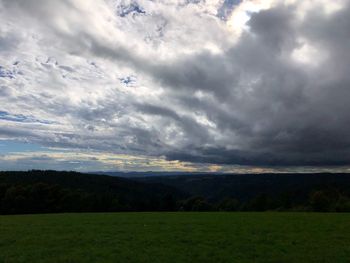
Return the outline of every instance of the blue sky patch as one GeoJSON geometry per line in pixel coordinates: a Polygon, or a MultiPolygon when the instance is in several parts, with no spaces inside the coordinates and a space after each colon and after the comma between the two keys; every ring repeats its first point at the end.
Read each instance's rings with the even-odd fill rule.
{"type": "Polygon", "coordinates": [[[118,11],[119,16],[124,17],[132,13],[135,14],[146,14],[145,10],[144,10],[136,3],[131,3],[131,4],[126,6],[122,5],[119,6],[119,13],[118,11]]]}
{"type": "Polygon", "coordinates": [[[40,120],[32,116],[28,116],[21,114],[11,114],[8,112],[4,111],[0,111],[0,120],[4,120],[16,122],[28,123],[32,123],[49,124],[53,124],[53,122],[45,120],[40,120]]]}
{"type": "Polygon", "coordinates": [[[0,78],[8,78],[12,79],[15,78],[15,73],[13,71],[5,69],[5,68],[0,65],[0,78]]]}
{"type": "Polygon", "coordinates": [[[127,86],[131,86],[136,83],[136,77],[131,75],[132,76],[128,76],[120,78],[119,79],[121,83],[127,86]]]}
{"type": "Polygon", "coordinates": [[[240,2],[241,4],[241,0],[225,0],[223,4],[219,9],[217,15],[220,18],[224,20],[226,20],[228,17],[232,12],[236,5],[237,6],[240,2]]]}
{"type": "Polygon", "coordinates": [[[0,140],[0,154],[7,154],[17,152],[36,152],[46,150],[47,152],[47,148],[42,147],[42,146],[30,143],[17,141],[11,140],[0,140]]]}

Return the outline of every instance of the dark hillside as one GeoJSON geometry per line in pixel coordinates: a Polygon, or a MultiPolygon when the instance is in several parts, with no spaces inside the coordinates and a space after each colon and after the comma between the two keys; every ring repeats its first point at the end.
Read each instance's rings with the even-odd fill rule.
{"type": "Polygon", "coordinates": [[[261,194],[266,195],[273,199],[290,199],[295,205],[304,204],[308,199],[311,193],[318,190],[331,191],[337,191],[349,196],[350,192],[350,174],[324,174],[250,174],[238,175],[234,174],[198,175],[191,176],[185,175],[181,176],[149,177],[135,178],[133,179],[140,182],[155,183],[159,183],[177,188],[194,196],[201,196],[212,202],[217,202],[227,197],[237,199],[241,202],[246,202],[261,194]]]}
{"type": "Polygon", "coordinates": [[[0,172],[0,196],[2,213],[43,212],[90,211],[121,211],[170,210],[175,208],[170,206],[166,202],[187,196],[170,186],[165,186],[157,183],[147,184],[126,179],[101,175],[84,174],[73,172],[41,171],[30,171],[26,172],[0,172]],[[47,204],[42,204],[43,199],[47,204]]]}
{"type": "Polygon", "coordinates": [[[28,213],[88,212],[129,211],[228,211],[248,211],[285,210],[336,212],[350,212],[350,174],[271,174],[247,175],[193,174],[170,176],[156,176],[128,179],[103,175],[85,174],[74,172],[40,171],[29,171],[27,172],[0,172],[0,213],[5,214],[28,213]]]}

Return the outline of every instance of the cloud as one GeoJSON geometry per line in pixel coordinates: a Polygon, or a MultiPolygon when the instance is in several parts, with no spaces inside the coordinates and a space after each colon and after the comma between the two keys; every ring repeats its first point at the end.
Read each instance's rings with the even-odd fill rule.
{"type": "Polygon", "coordinates": [[[2,106],[0,138],[37,143],[43,146],[145,156],[199,164],[236,165],[275,167],[349,165],[350,156],[349,117],[349,95],[350,38],[348,31],[350,24],[350,5],[348,1],[298,1],[294,0],[258,1],[157,1],[67,0],[63,1],[1,0],[0,5],[1,22],[0,39],[0,101],[2,106]],[[47,125],[38,120],[49,120],[55,123],[47,125]]]}
{"type": "Polygon", "coordinates": [[[0,120],[4,120],[8,121],[19,122],[38,123],[45,124],[51,124],[52,122],[45,120],[41,120],[34,118],[36,117],[21,115],[23,114],[16,114],[14,115],[9,113],[5,111],[0,111],[0,120]]]}

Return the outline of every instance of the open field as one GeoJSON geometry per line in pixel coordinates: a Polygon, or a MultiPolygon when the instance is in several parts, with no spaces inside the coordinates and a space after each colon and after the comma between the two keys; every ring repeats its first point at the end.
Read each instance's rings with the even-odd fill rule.
{"type": "Polygon", "coordinates": [[[350,214],[277,213],[110,213],[108,214],[64,214],[9,216],[0,216],[0,262],[194,262],[350,262],[350,214]]]}

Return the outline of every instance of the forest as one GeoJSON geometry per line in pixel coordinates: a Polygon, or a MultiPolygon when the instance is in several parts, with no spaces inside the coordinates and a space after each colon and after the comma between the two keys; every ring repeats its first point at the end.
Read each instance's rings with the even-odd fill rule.
{"type": "Polygon", "coordinates": [[[71,172],[45,171],[34,170],[25,172],[0,172],[0,214],[58,213],[67,212],[107,212],[130,211],[292,211],[341,212],[350,212],[350,176],[346,174],[320,174],[286,175],[267,174],[259,175],[183,175],[158,177],[126,178],[71,172]]]}

